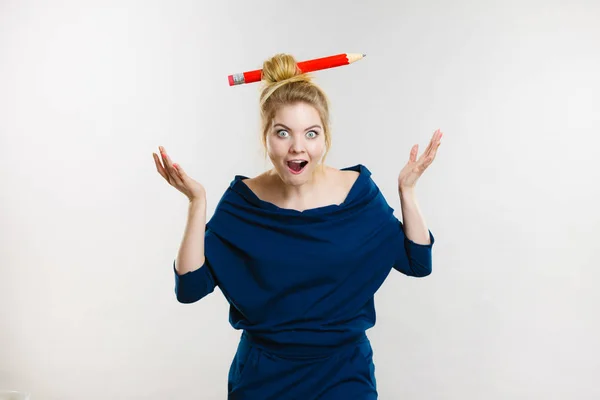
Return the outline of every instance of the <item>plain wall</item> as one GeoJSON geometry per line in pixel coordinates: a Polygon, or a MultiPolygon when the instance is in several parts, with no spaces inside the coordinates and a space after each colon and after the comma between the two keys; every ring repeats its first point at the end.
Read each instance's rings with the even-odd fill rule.
{"type": "Polygon", "coordinates": [[[219,290],[199,302],[186,306],[175,301],[172,265],[185,229],[187,199],[158,176],[151,153],[160,145],[207,189],[208,218],[235,174],[255,176],[271,166],[261,157],[258,105],[259,84],[228,87],[228,74],[261,68],[264,60],[279,52],[290,53],[300,61],[347,52],[367,52],[367,57],[353,65],[312,73],[332,101],[333,146],[327,162],[337,168],[363,163],[400,219],[396,180],[415,142],[423,151],[437,127],[445,133],[436,159],[417,184],[418,203],[435,238],[432,275],[418,280],[393,271],[376,296],[377,325],[367,332],[373,343],[379,392],[382,399],[600,399],[600,266],[597,260],[600,234],[600,168],[598,164],[600,111],[600,4],[596,1],[266,1],[0,1],[0,11],[0,388],[32,392],[32,400],[177,399],[225,399],[227,374],[240,334],[228,324],[228,305],[219,290]]]}

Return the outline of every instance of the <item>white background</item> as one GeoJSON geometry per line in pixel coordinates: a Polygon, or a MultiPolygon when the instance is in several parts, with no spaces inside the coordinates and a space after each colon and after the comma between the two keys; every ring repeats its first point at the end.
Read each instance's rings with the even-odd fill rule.
{"type": "Polygon", "coordinates": [[[186,306],[175,301],[172,265],[186,224],[187,199],[158,176],[151,153],[160,145],[208,190],[208,218],[235,174],[254,176],[271,166],[261,158],[258,105],[259,84],[228,87],[227,74],[261,68],[264,60],[279,52],[290,53],[299,61],[347,52],[365,52],[367,57],[353,65],[313,73],[332,101],[333,147],[327,162],[337,168],[364,163],[400,218],[395,181],[415,142],[423,150],[437,127],[445,133],[435,161],[417,184],[418,202],[435,237],[433,274],[423,280],[392,273],[376,296],[377,325],[367,332],[373,343],[379,392],[382,399],[600,399],[600,296],[599,292],[600,168],[598,164],[600,111],[600,4],[596,1],[293,1],[48,1],[0,0],[0,388],[32,392],[32,400],[226,399],[227,372],[240,335],[228,324],[228,305],[219,290],[199,302],[186,306]]]}

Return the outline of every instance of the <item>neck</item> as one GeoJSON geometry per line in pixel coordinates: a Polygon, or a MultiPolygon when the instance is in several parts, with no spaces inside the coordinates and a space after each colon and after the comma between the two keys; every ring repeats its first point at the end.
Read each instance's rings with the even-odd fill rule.
{"type": "Polygon", "coordinates": [[[288,204],[302,204],[308,199],[317,195],[317,189],[324,178],[325,172],[325,168],[318,167],[313,171],[312,175],[305,183],[298,185],[293,185],[285,183],[277,173],[275,169],[270,169],[269,174],[274,190],[278,197],[284,202],[288,204]]]}

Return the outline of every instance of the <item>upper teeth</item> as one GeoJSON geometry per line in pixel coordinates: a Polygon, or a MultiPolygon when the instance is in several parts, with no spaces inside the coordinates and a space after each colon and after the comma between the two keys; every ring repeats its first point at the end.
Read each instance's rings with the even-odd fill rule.
{"type": "Polygon", "coordinates": [[[291,162],[299,163],[303,162],[303,160],[292,160],[291,162]]]}

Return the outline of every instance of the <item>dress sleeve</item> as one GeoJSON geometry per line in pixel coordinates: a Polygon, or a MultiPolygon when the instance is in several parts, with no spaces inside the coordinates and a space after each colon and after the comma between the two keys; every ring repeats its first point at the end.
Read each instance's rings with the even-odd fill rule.
{"type": "Polygon", "coordinates": [[[432,273],[432,247],[435,240],[430,230],[429,233],[430,244],[418,244],[407,238],[404,233],[402,221],[397,220],[398,232],[397,239],[394,247],[396,251],[395,258],[394,269],[408,276],[419,277],[424,277],[432,273]]]}
{"type": "Polygon", "coordinates": [[[181,303],[193,303],[213,292],[216,285],[216,281],[211,271],[207,258],[205,256],[205,263],[199,268],[193,271],[182,274],[178,274],[175,268],[175,259],[173,263],[173,269],[175,276],[175,292],[177,300],[181,303]]]}

